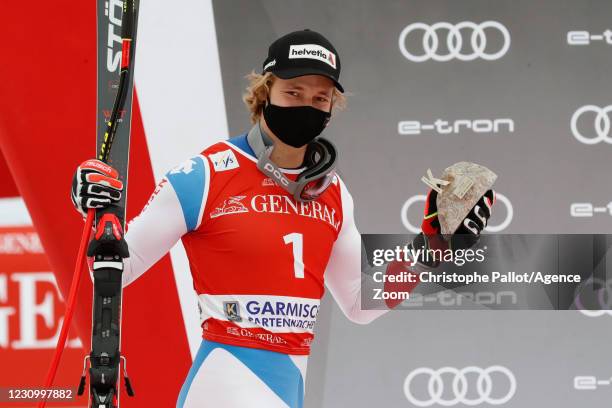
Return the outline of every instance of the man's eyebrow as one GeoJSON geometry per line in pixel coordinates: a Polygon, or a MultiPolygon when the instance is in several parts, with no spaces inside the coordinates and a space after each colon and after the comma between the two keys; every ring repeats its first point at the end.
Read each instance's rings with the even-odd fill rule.
{"type": "MultiPolygon", "coordinates": [[[[286,87],[290,89],[304,90],[305,88],[302,86],[298,84],[287,84],[286,87]]],[[[322,89],[318,91],[317,94],[325,95],[326,96],[330,96],[330,92],[326,90],[322,89]]]]}

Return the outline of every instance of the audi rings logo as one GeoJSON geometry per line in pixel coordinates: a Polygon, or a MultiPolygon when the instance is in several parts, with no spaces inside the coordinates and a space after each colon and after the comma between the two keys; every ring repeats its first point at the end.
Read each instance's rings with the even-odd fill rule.
{"type": "Polygon", "coordinates": [[[445,62],[456,58],[462,61],[471,61],[479,58],[490,61],[499,59],[508,51],[511,41],[510,34],[507,28],[497,21],[488,21],[478,24],[466,21],[454,25],[447,22],[440,22],[430,25],[419,22],[410,24],[403,29],[399,37],[399,48],[404,57],[415,62],[422,62],[430,60],[445,62]],[[487,46],[490,41],[486,35],[495,31],[502,35],[502,42],[495,52],[488,51],[487,46]],[[409,50],[407,44],[409,37],[415,36],[422,30],[422,51],[409,50]],[[441,47],[440,34],[446,32],[446,47],[441,47]],[[469,46],[464,46],[464,34],[469,35],[469,46]]]}
{"type": "Polygon", "coordinates": [[[573,115],[571,119],[571,130],[575,138],[579,141],[585,144],[590,145],[596,144],[602,142],[612,144],[612,139],[610,113],[612,110],[612,104],[603,108],[593,105],[587,105],[578,109],[573,115]],[[594,121],[592,122],[588,119],[589,130],[588,132],[582,133],[579,129],[578,123],[584,115],[590,114],[590,113],[594,115],[587,115],[590,117],[594,117],[594,121]]]}
{"type": "Polygon", "coordinates": [[[460,404],[473,406],[485,403],[491,405],[502,405],[509,401],[515,394],[517,386],[515,375],[507,368],[497,365],[486,368],[471,366],[460,369],[452,367],[443,367],[436,370],[425,367],[418,368],[409,373],[404,382],[404,393],[409,402],[416,406],[425,407],[437,404],[444,406],[450,406],[460,404]],[[415,394],[418,377],[424,377],[426,381],[426,391],[415,394]],[[475,377],[475,387],[469,379],[475,377]],[[502,381],[497,381],[498,377],[502,377],[502,381]],[[493,387],[494,377],[497,382],[493,387]],[[475,393],[474,397],[468,396],[475,393]]]}
{"type": "Polygon", "coordinates": [[[612,279],[605,280],[595,277],[589,277],[580,284],[576,289],[574,293],[574,304],[575,308],[585,315],[589,317],[612,316],[612,279]]]}
{"type": "MultiPolygon", "coordinates": [[[[492,232],[500,232],[504,230],[509,226],[513,219],[513,208],[512,204],[508,198],[495,190],[496,202],[493,208],[493,212],[492,217],[485,229],[485,231],[492,232]],[[497,219],[497,215],[499,211],[500,204],[502,203],[506,210],[504,219],[498,224],[493,224],[497,219]]],[[[421,230],[420,225],[413,225],[409,219],[409,213],[414,204],[426,201],[426,195],[416,195],[409,198],[403,205],[401,209],[401,217],[402,223],[406,229],[412,233],[418,234],[421,230]]],[[[422,216],[422,208],[420,213],[422,216]]]]}

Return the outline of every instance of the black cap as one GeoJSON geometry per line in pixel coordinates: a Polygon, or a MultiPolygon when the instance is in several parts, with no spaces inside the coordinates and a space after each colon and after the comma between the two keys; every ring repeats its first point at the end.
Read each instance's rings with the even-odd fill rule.
{"type": "Polygon", "coordinates": [[[309,29],[294,31],[279,38],[270,45],[268,55],[263,64],[263,73],[270,72],[283,79],[287,79],[305,75],[323,75],[331,79],[339,91],[344,92],[343,88],[338,81],[341,67],[338,53],[331,43],[322,35],[309,29]]]}

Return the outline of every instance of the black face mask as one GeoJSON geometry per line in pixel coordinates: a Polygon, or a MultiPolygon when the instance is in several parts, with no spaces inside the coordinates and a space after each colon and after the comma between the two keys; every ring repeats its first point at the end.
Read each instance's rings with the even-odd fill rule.
{"type": "Polygon", "coordinates": [[[263,115],[268,126],[277,137],[283,142],[294,147],[302,147],[310,142],[323,131],[330,119],[331,113],[320,110],[310,106],[301,106],[283,107],[271,104],[268,100],[268,104],[263,108],[263,115]]]}

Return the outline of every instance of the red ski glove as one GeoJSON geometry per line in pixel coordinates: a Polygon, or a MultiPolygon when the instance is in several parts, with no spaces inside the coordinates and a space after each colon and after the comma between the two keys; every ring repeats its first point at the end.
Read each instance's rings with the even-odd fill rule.
{"type": "Polygon", "coordinates": [[[112,167],[96,159],[91,159],[82,163],[76,170],[72,181],[71,198],[74,206],[85,218],[87,214],[87,210],[91,208],[96,209],[106,207],[113,203],[118,202],[121,198],[123,188],[123,184],[118,178],[118,172],[112,167]]]}
{"type": "Polygon", "coordinates": [[[466,249],[471,247],[477,243],[483,230],[486,226],[491,215],[493,205],[495,201],[495,195],[494,191],[490,189],[484,194],[471,210],[448,242],[441,236],[441,229],[436,205],[437,193],[435,190],[430,190],[427,197],[425,206],[424,217],[421,228],[423,237],[417,237],[415,244],[419,242],[432,249],[466,249]]]}

